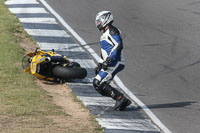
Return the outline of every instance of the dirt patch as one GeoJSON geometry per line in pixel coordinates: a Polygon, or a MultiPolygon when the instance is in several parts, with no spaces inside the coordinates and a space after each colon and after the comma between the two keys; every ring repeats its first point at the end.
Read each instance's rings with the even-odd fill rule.
{"type": "Polygon", "coordinates": [[[81,131],[93,132],[97,132],[97,128],[99,127],[95,127],[90,114],[88,110],[84,108],[83,107],[80,102],[76,101],[76,99],[73,95],[70,89],[64,84],[56,84],[51,82],[38,80],[36,82],[38,86],[42,87],[45,91],[47,91],[52,98],[54,104],[55,103],[57,105],[62,107],[64,112],[70,116],[66,118],[68,119],[58,116],[50,116],[53,121],[59,125],[59,126],[64,127],[70,131],[83,132],[81,131]]]}
{"type": "Polygon", "coordinates": [[[20,28],[19,32],[20,31],[19,33],[15,33],[15,36],[19,37],[19,40],[18,41],[20,42],[20,46],[24,49],[25,52],[32,52],[38,47],[36,43],[37,42],[31,41],[31,38],[27,35],[28,36],[23,36],[25,35],[20,33],[20,32],[24,32],[26,31],[22,31],[24,30],[20,28]]]}

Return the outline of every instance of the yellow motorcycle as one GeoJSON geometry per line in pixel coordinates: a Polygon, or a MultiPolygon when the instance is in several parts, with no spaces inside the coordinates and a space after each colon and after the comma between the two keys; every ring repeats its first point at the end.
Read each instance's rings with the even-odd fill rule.
{"type": "Polygon", "coordinates": [[[87,76],[87,72],[86,69],[81,67],[79,63],[75,62],[72,62],[65,56],[58,54],[53,50],[46,52],[43,51],[37,48],[34,52],[27,53],[23,58],[22,61],[22,66],[25,72],[27,72],[31,74],[40,79],[49,80],[54,80],[60,82],[73,79],[83,79],[87,76]]]}

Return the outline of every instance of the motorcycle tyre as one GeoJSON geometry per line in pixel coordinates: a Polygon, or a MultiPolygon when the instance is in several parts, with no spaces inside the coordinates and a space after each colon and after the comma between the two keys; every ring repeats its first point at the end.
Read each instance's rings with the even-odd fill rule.
{"type": "Polygon", "coordinates": [[[72,67],[81,67],[80,64],[76,62],[72,62],[72,67]]]}
{"type": "Polygon", "coordinates": [[[53,69],[52,71],[55,76],[62,79],[82,79],[86,77],[87,76],[87,72],[86,69],[79,67],[65,67],[58,65],[56,65],[53,69]]]}

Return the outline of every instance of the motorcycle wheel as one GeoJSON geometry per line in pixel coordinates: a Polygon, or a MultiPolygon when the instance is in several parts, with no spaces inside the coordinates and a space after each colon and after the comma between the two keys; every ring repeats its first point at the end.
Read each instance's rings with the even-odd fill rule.
{"type": "Polygon", "coordinates": [[[73,62],[71,63],[72,67],[81,67],[79,63],[75,62],[73,62]]]}
{"type": "Polygon", "coordinates": [[[86,77],[87,76],[87,72],[86,69],[79,67],[65,67],[58,65],[56,65],[53,69],[53,71],[52,69],[54,75],[59,78],[64,79],[82,79],[86,77]]]}

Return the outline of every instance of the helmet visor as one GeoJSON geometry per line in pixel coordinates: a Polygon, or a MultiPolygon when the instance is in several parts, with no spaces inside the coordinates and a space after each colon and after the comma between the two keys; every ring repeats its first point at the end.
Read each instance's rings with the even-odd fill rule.
{"type": "Polygon", "coordinates": [[[97,19],[99,20],[96,20],[96,27],[100,30],[102,26],[102,22],[101,19],[97,19]]]}

